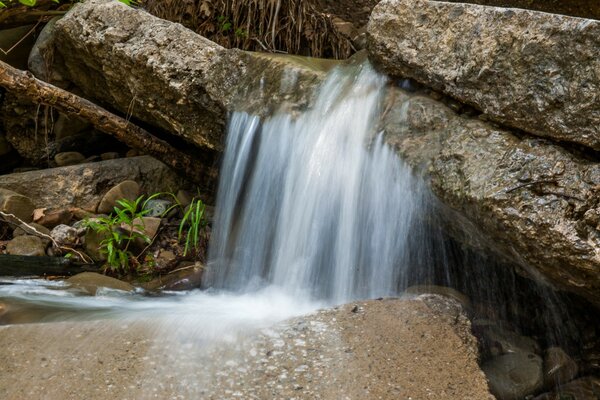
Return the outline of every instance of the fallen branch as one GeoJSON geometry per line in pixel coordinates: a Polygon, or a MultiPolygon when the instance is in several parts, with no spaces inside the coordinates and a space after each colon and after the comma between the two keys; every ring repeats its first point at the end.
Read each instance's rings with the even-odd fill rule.
{"type": "Polygon", "coordinates": [[[0,211],[0,217],[3,217],[4,221],[8,222],[10,224],[17,226],[25,227],[27,229],[27,233],[30,233],[34,235],[51,241],[54,246],[62,251],[71,252],[77,255],[84,263],[89,264],[93,264],[93,260],[88,256],[83,253],[76,250],[70,247],[59,244],[52,236],[46,234],[39,231],[34,227],[26,223],[13,214],[11,214],[0,211]]]}
{"type": "Polygon", "coordinates": [[[183,174],[189,179],[196,183],[205,183],[207,178],[211,174],[203,164],[175,148],[165,141],[157,138],[145,130],[91,102],[74,94],[45,82],[36,79],[31,73],[14,68],[0,60],[0,85],[9,91],[28,98],[34,102],[50,106],[66,114],[78,117],[91,123],[96,129],[112,136],[131,147],[138,149],[160,160],[175,170],[183,174]]]}

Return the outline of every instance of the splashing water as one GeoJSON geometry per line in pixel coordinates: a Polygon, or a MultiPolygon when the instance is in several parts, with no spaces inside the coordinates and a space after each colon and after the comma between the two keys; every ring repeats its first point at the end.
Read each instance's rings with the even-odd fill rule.
{"type": "Polygon", "coordinates": [[[397,290],[397,285],[415,208],[419,206],[416,183],[410,172],[374,132],[386,80],[367,64],[358,69],[333,71],[321,88],[314,108],[297,118],[282,112],[261,123],[258,117],[236,112],[232,117],[222,171],[213,239],[209,254],[210,266],[206,281],[207,286],[237,290],[251,290],[263,284],[274,284],[297,297],[306,295],[339,303],[355,298],[369,298],[394,294],[397,290]]]}

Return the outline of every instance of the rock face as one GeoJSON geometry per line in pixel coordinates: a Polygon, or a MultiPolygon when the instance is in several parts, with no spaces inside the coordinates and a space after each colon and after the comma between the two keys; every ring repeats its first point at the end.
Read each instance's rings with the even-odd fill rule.
{"type": "Polygon", "coordinates": [[[30,198],[37,207],[44,207],[54,209],[78,207],[88,211],[95,212],[100,201],[109,189],[126,180],[136,180],[146,192],[151,193],[174,190],[183,184],[183,180],[165,165],[149,156],[133,157],[43,170],[12,174],[0,176],[0,188],[10,188],[23,194],[30,198]]]}
{"type": "Polygon", "coordinates": [[[423,0],[383,0],[374,10],[368,27],[370,56],[383,70],[392,75],[413,78],[420,82],[481,110],[495,120],[540,136],[580,144],[600,151],[600,59],[598,55],[600,47],[600,21],[590,20],[518,9],[509,9],[423,0]]]}
{"type": "Polygon", "coordinates": [[[387,112],[382,123],[387,142],[410,164],[423,170],[429,176],[430,186],[441,201],[448,206],[452,226],[464,225],[462,231],[475,232],[479,229],[486,234],[471,234],[468,240],[478,240],[487,237],[481,244],[525,267],[535,278],[539,273],[560,288],[575,292],[600,306],[600,164],[543,139],[520,137],[479,120],[458,115],[440,102],[421,95],[411,95],[394,87],[388,97],[387,112]]]}
{"type": "Polygon", "coordinates": [[[262,56],[235,50],[228,50],[196,34],[180,25],[163,20],[115,1],[105,0],[92,0],[76,5],[66,16],[56,23],[56,49],[62,57],[70,78],[87,97],[109,105],[170,133],[178,135],[202,149],[221,151],[227,112],[239,106],[234,101],[240,94],[251,100],[244,106],[259,111],[279,106],[286,98],[296,105],[306,103],[311,95],[309,90],[323,75],[322,71],[292,64],[279,57],[262,56]],[[256,92],[251,96],[242,90],[256,92]]]}
{"type": "Polygon", "coordinates": [[[49,399],[82,398],[149,398],[224,399],[228,398],[289,399],[400,399],[491,400],[485,378],[477,364],[477,345],[471,334],[468,320],[460,311],[460,305],[452,300],[431,296],[427,299],[370,301],[351,304],[300,317],[257,331],[247,327],[239,337],[234,326],[224,326],[227,332],[212,343],[201,340],[195,335],[209,332],[213,327],[206,320],[187,326],[195,318],[180,314],[176,320],[169,309],[150,309],[149,320],[105,320],[90,322],[16,325],[0,327],[0,362],[7,367],[0,376],[0,397],[5,398],[43,397],[49,399]],[[80,357],[82,347],[95,357],[80,357]],[[81,386],[81,378],[91,383],[81,386]]]}

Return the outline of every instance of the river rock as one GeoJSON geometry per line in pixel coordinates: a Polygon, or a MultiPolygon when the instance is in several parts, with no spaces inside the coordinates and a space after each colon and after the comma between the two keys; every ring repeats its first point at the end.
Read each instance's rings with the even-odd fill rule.
{"type": "Polygon", "coordinates": [[[495,120],[539,136],[580,144],[600,151],[600,60],[597,56],[600,45],[600,21],[572,17],[526,10],[489,7],[470,4],[420,0],[384,0],[374,9],[369,25],[369,50],[371,59],[390,75],[413,78],[477,108],[495,120]]]}
{"type": "Polygon", "coordinates": [[[42,239],[35,236],[23,235],[21,236],[17,236],[7,243],[6,248],[7,253],[11,255],[30,256],[46,256],[45,248],[46,250],[46,245],[42,239]]]}
{"type": "Polygon", "coordinates": [[[279,106],[287,101],[300,107],[312,98],[312,89],[323,77],[323,70],[302,65],[291,59],[249,53],[233,49],[228,50],[200,36],[178,24],[157,18],[141,10],[111,0],[93,0],[77,4],[56,25],[56,50],[62,57],[70,78],[88,98],[94,99],[185,139],[203,149],[221,151],[223,147],[223,134],[228,111],[240,107],[265,112],[279,106]],[[236,102],[238,97],[244,98],[244,103],[236,102]]]}
{"type": "Polygon", "coordinates": [[[76,117],[71,117],[60,113],[54,125],[54,131],[55,139],[58,140],[64,139],[78,134],[85,130],[89,130],[91,127],[90,123],[76,117]]]}
{"type": "Polygon", "coordinates": [[[144,211],[146,212],[144,216],[151,217],[162,217],[166,216],[168,209],[174,205],[172,201],[160,199],[149,199],[145,204],[144,211]]]}
{"type": "Polygon", "coordinates": [[[106,239],[110,236],[110,232],[98,232],[92,229],[87,229],[83,240],[84,244],[85,253],[91,257],[94,261],[98,262],[102,262],[107,260],[107,256],[101,249],[101,242],[106,239]]]}
{"type": "Polygon", "coordinates": [[[118,184],[109,190],[103,197],[98,206],[97,212],[109,214],[113,211],[114,207],[119,206],[117,201],[124,200],[134,201],[140,196],[140,187],[138,183],[131,180],[127,180],[118,184]]]}
{"type": "Polygon", "coordinates": [[[439,208],[447,222],[448,232],[461,242],[496,253],[499,257],[520,266],[520,272],[535,279],[539,273],[558,287],[579,294],[600,307],[600,232],[583,218],[587,211],[599,209],[600,187],[600,164],[549,141],[527,136],[519,136],[478,119],[459,115],[441,103],[421,94],[408,93],[399,88],[392,88],[384,106],[387,110],[381,123],[385,139],[410,166],[425,173],[429,186],[445,206],[439,208]]]}
{"type": "Polygon", "coordinates": [[[534,339],[519,334],[513,331],[504,328],[496,324],[491,324],[482,329],[482,344],[489,352],[493,356],[498,356],[503,354],[518,353],[527,353],[540,354],[540,346],[534,339]]]}
{"type": "Polygon", "coordinates": [[[58,167],[80,164],[85,161],[85,156],[80,153],[76,152],[62,152],[64,153],[59,153],[55,155],[54,159],[58,167]]]}
{"type": "Polygon", "coordinates": [[[50,235],[50,230],[46,227],[42,225],[38,224],[34,222],[31,222],[26,225],[22,224],[17,227],[13,232],[13,237],[21,236],[26,235],[34,235],[33,230],[29,227],[35,228],[35,230],[41,233],[46,235],[50,235]]]}
{"type": "MultiPolygon", "coordinates": [[[[147,290],[156,290],[177,291],[181,291],[197,289],[201,286],[204,267],[199,262],[183,268],[179,267],[174,271],[154,279],[153,280],[142,285],[147,290]]],[[[162,257],[162,262],[167,261],[167,256],[171,262],[175,260],[174,254],[169,251],[166,252],[161,252],[157,261],[160,265],[162,257]],[[165,253],[172,253],[173,258],[165,253]]]]}
{"type": "Polygon", "coordinates": [[[70,226],[61,224],[53,228],[50,235],[59,245],[72,246],[76,245],[79,237],[77,229],[70,226]]]}
{"type": "Polygon", "coordinates": [[[482,368],[485,373],[488,380],[491,393],[499,400],[520,400],[524,398],[528,395],[533,394],[541,388],[543,384],[542,359],[537,354],[520,352],[502,355],[491,359],[483,364],[482,368]]]}
{"type": "Polygon", "coordinates": [[[122,281],[108,276],[92,272],[84,272],[73,276],[65,281],[70,284],[75,288],[81,290],[90,295],[96,295],[99,289],[104,288],[129,292],[134,290],[133,286],[128,283],[122,281]]]}
{"type": "Polygon", "coordinates": [[[75,207],[91,212],[96,212],[96,207],[108,189],[126,180],[133,180],[140,183],[148,193],[163,192],[183,185],[185,181],[164,164],[149,156],[125,158],[94,163],[4,175],[0,175],[0,187],[10,188],[29,197],[39,207],[44,207],[50,209],[67,209],[75,207]]]}
{"type": "MultiPolygon", "coordinates": [[[[28,69],[38,78],[64,88],[67,84],[62,71],[54,65],[53,60],[56,55],[54,51],[54,34],[55,24],[61,17],[55,17],[48,21],[38,36],[36,41],[29,54],[28,61],[28,69]]],[[[60,120],[60,116],[57,121],[57,125],[60,120]]]]}
{"type": "Polygon", "coordinates": [[[7,189],[3,189],[2,187],[13,187],[10,185],[5,185],[0,181],[0,211],[5,213],[14,215],[22,221],[27,223],[33,221],[33,211],[35,207],[31,199],[28,197],[7,189]]]}
{"type": "Polygon", "coordinates": [[[118,152],[108,152],[100,154],[100,159],[105,161],[107,160],[111,160],[120,158],[120,156],[118,152]]]}
{"type": "Polygon", "coordinates": [[[564,350],[559,347],[550,347],[545,351],[544,358],[544,379],[546,387],[550,388],[567,383],[576,377],[579,369],[577,364],[564,350]]]}

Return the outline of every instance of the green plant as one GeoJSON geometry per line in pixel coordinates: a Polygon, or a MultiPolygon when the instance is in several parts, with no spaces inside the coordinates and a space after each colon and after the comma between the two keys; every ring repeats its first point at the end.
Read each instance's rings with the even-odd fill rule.
{"type": "Polygon", "coordinates": [[[220,15],[217,19],[217,20],[219,23],[220,31],[223,32],[227,32],[231,30],[232,26],[232,24],[226,16],[222,15],[220,15]]]}
{"type": "Polygon", "coordinates": [[[114,206],[114,214],[111,216],[85,220],[85,225],[99,234],[105,237],[100,243],[100,252],[106,256],[106,266],[112,270],[118,272],[129,272],[131,269],[131,261],[138,261],[131,252],[130,247],[133,242],[137,239],[141,239],[144,243],[150,243],[151,239],[144,233],[144,226],[142,217],[149,212],[143,208],[147,203],[147,201],[159,195],[159,194],[150,197],[142,203],[144,196],[140,196],[134,201],[123,199],[117,201],[118,206],[114,206]]]}
{"type": "Polygon", "coordinates": [[[201,200],[194,199],[190,204],[188,209],[184,214],[182,221],[180,223],[178,233],[178,239],[181,241],[184,235],[185,230],[185,240],[184,255],[185,257],[192,246],[197,252],[198,250],[200,239],[201,229],[205,224],[204,216],[205,206],[201,200]]]}

